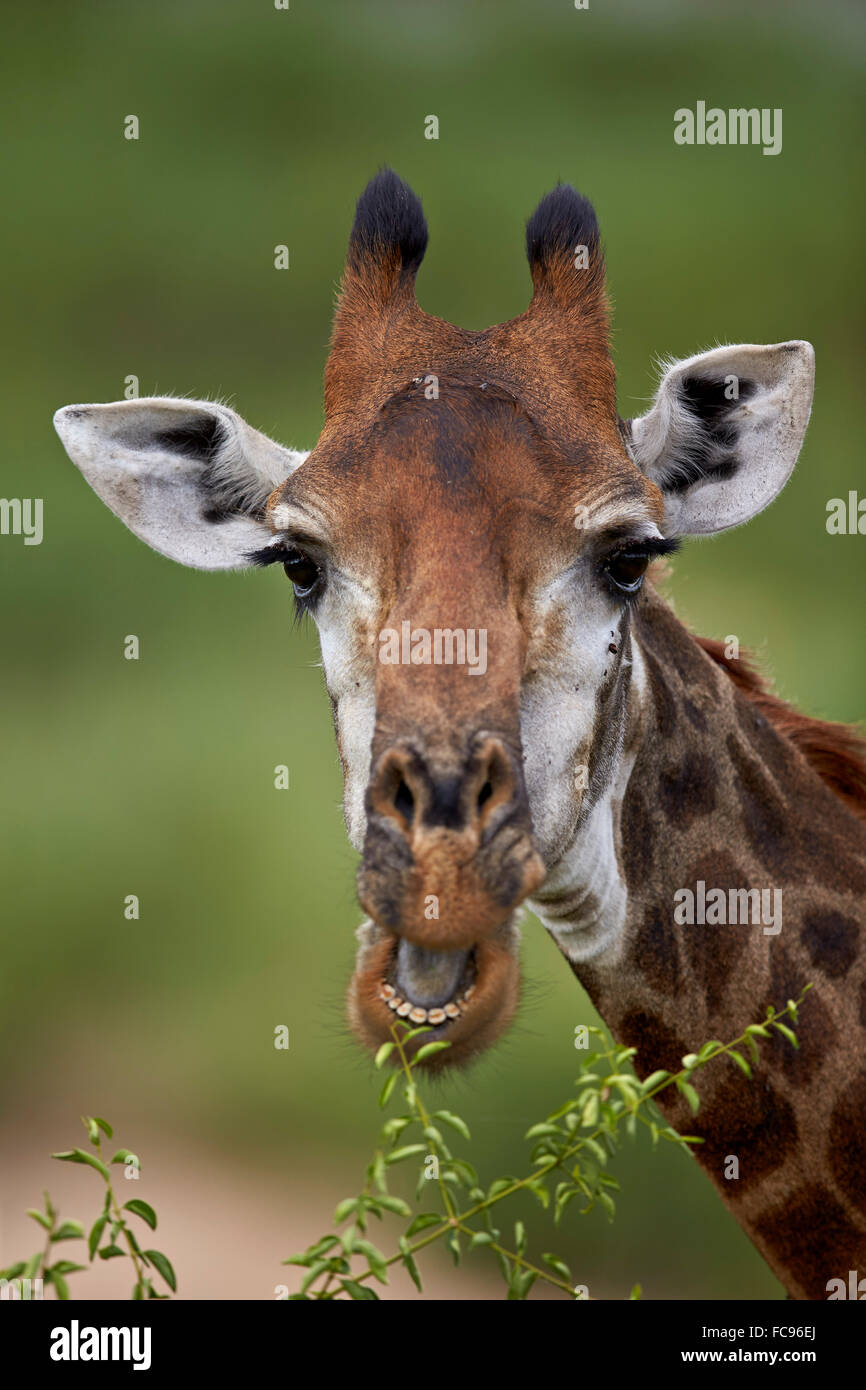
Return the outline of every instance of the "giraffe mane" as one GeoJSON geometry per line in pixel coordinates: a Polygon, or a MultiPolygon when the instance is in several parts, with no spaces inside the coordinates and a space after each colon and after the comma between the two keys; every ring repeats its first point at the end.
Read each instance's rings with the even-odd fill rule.
{"type": "Polygon", "coordinates": [[[832,792],[839,797],[854,814],[866,823],[866,740],[857,728],[842,723],[822,720],[805,715],[773,693],[749,656],[734,659],[726,656],[724,643],[711,638],[695,637],[698,644],[715,663],[724,669],[739,689],[771,724],[799,750],[832,792]]]}

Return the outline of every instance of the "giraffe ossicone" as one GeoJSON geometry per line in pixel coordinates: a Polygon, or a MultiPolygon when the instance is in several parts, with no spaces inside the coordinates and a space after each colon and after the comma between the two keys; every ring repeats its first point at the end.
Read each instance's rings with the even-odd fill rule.
{"type": "Polygon", "coordinates": [[[697,1157],[744,1228],[792,1295],[826,1298],[827,1281],[866,1265],[866,962],[862,945],[866,875],[866,770],[855,734],[799,715],[769,693],[745,661],[686,631],[646,573],[685,536],[715,533],[750,520],[776,497],[793,470],[810,415],[815,361],[808,342],[720,347],[665,366],[656,399],[643,418],[623,421],[617,411],[601,242],[592,205],[565,185],[544,198],[526,227],[533,296],[524,314],[484,331],[465,331],[423,312],[414,290],[428,235],[419,200],[390,170],[374,178],[358,202],[325,375],[325,421],[315,448],[303,453],[269,441],[221,402],[160,398],[66,407],[55,419],[63,444],[90,484],[133,532],[173,560],[209,570],[281,563],[317,628],[343,772],[348,835],[361,856],[357,892],[365,912],[347,1004],[354,1032],[370,1050],[388,1038],[394,1015],[426,1021],[451,1042],[447,1063],[469,1062],[504,1033],[520,1002],[519,910],[532,907],[617,1038],[635,1046],[640,1070],[672,1069],[709,1038],[730,1036],[813,983],[800,1014],[801,1051],[768,1043],[757,1084],[721,1067],[707,1070],[702,1110],[693,1121],[680,1097],[664,1105],[670,1122],[704,1137],[697,1157]],[[484,671],[442,659],[378,659],[382,633],[404,633],[485,633],[484,671]],[[677,921],[676,904],[709,887],[734,904],[765,892],[785,900],[778,932],[759,921],[677,921]]]}

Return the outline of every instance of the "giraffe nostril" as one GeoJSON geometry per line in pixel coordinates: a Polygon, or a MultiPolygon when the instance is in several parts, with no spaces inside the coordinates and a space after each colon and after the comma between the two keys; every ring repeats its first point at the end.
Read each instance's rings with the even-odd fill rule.
{"type": "Polygon", "coordinates": [[[403,816],[409,825],[413,824],[415,805],[415,799],[405,780],[401,779],[394,795],[394,806],[403,816]]]}

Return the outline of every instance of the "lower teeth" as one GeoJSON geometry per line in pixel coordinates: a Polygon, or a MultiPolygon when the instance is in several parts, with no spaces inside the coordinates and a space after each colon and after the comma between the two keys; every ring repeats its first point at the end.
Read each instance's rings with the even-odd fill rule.
{"type": "Polygon", "coordinates": [[[402,1000],[390,983],[384,982],[380,985],[379,996],[400,1018],[408,1018],[412,1023],[420,1024],[427,1022],[436,1026],[460,1017],[468,1000],[474,992],[475,986],[471,985],[465,990],[463,995],[443,1006],[437,1006],[427,1009],[402,1000]]]}

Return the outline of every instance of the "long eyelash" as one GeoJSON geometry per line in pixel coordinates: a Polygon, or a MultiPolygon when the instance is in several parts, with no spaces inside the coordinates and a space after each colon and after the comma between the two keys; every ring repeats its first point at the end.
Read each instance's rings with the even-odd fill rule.
{"type": "Polygon", "coordinates": [[[282,547],[271,545],[249,553],[245,557],[250,564],[257,567],[266,567],[278,563],[284,563],[288,552],[282,547]]]}
{"type": "Polygon", "coordinates": [[[314,590],[308,594],[301,597],[293,593],[294,611],[294,618],[295,624],[299,626],[305,617],[312,615],[317,605],[320,595],[314,590]]]}
{"type": "Polygon", "coordinates": [[[630,543],[627,541],[619,546],[616,550],[626,550],[630,552],[645,554],[649,557],[653,558],[673,553],[680,549],[682,543],[680,538],[657,538],[651,537],[630,543]]]}
{"type": "MultiPolygon", "coordinates": [[[[646,555],[650,560],[674,553],[681,548],[681,539],[677,537],[672,538],[651,537],[632,541],[625,539],[610,552],[608,560],[618,553],[625,551],[630,553],[646,555]]],[[[603,571],[609,588],[618,601],[627,606],[633,606],[641,596],[643,587],[642,581],[634,591],[625,591],[617,586],[608,572],[605,564],[603,571]]]]}
{"type": "MultiPolygon", "coordinates": [[[[284,563],[289,553],[289,549],[278,545],[272,545],[246,554],[246,560],[255,567],[266,567],[279,563],[284,563]]],[[[296,625],[300,625],[304,618],[313,614],[320,596],[317,585],[307,594],[300,596],[293,591],[294,619],[296,625]]]]}

